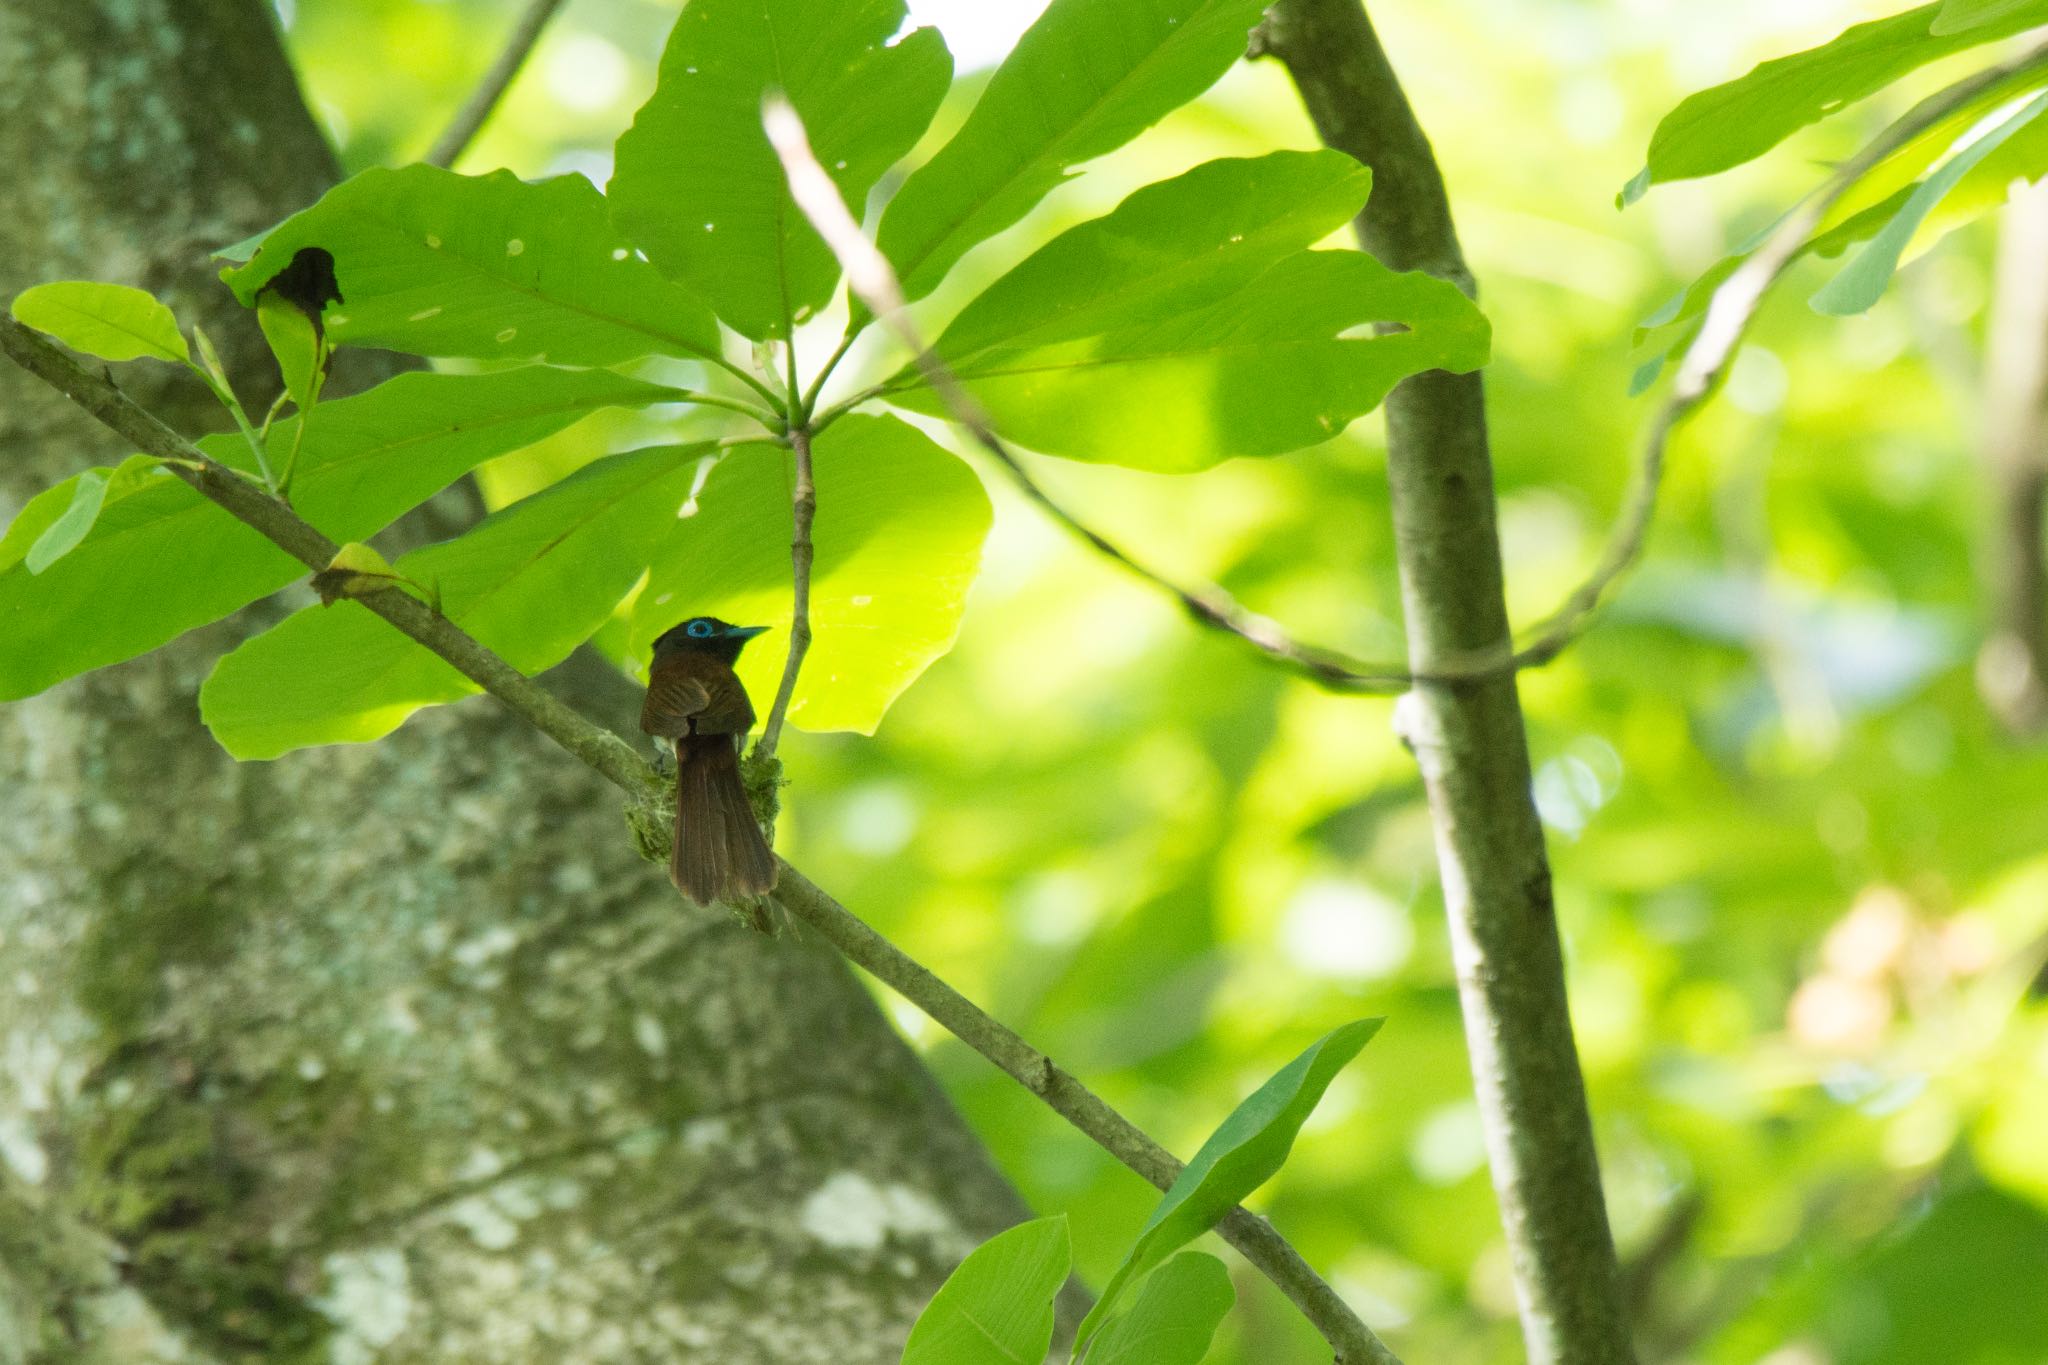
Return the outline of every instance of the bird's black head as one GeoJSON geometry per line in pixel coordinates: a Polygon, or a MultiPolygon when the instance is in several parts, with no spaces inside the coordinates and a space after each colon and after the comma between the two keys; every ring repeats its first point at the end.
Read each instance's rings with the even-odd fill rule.
{"type": "Polygon", "coordinates": [[[701,616],[692,618],[671,628],[656,639],[653,648],[653,656],[656,661],[669,654],[691,652],[710,654],[730,664],[736,661],[746,641],[768,629],[760,626],[746,627],[735,626],[714,617],[701,616]]]}

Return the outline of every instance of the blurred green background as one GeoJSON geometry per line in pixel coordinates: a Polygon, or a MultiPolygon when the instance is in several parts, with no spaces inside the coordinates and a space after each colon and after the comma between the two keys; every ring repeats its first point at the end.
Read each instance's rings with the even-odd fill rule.
{"type": "MultiPolygon", "coordinates": [[[[1681,436],[1647,558],[1587,640],[1522,683],[1614,1224],[1649,1359],[1721,1362],[2048,1362],[2048,1009],[2023,999],[2048,933],[2048,752],[2004,739],[1976,695],[1971,664],[1984,627],[1979,541],[1988,513],[1979,398],[1996,217],[1952,235],[1862,319],[1821,320],[1801,303],[1822,274],[1796,275],[1766,312],[1724,395],[1681,436]]],[[[1517,1361],[1514,1303],[1464,1056],[1426,809],[1384,700],[1335,698],[1278,674],[1076,545],[982,466],[998,517],[958,647],[901,700],[876,734],[795,737],[782,846],[810,874],[1184,1155],[1255,1084],[1327,1027],[1366,1013],[1389,1025],[1332,1092],[1260,1206],[1411,1361],[1517,1361]]],[[[1446,0],[1373,9],[1442,162],[1497,342],[1489,380],[1511,607],[1521,623],[1543,616],[1591,565],[1624,490],[1650,399],[1626,398],[1630,326],[1797,196],[1946,66],[1729,177],[1662,188],[1625,214],[1613,206],[1658,119],[1681,95],[1888,10],[1841,0],[1446,0]]],[[[1172,574],[1213,578],[1306,637],[1375,659],[1400,656],[1400,623],[1377,417],[1318,450],[1176,478],[1041,461],[1043,480],[1098,526],[1172,574]]],[[[513,0],[279,0],[310,102],[353,169],[419,157],[501,44],[513,0]]],[[[461,168],[608,176],[610,144],[645,95],[675,4],[573,0],[461,168]]],[[[1153,1192],[900,1002],[884,1000],[1036,1208],[1071,1213],[1082,1270],[1100,1282],[1147,1212],[1153,1192]]],[[[1315,144],[1281,70],[1261,62],[1070,185],[921,309],[930,324],[1049,234],[1201,159],[1315,144]]],[[[1211,1360],[1279,1365],[1327,1358],[1319,1340],[1263,1282],[1233,1261],[1241,1302],[1211,1360]]],[[[917,19],[942,25],[963,72],[999,57],[1039,0],[911,1],[917,19]]],[[[611,416],[486,472],[501,497],[648,433],[644,419],[611,416]]]]}

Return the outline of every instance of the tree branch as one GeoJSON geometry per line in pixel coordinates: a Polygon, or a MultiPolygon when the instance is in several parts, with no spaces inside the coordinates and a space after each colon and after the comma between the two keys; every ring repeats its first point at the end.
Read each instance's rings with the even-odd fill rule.
{"type": "MultiPolygon", "coordinates": [[[[1435,373],[1406,380],[1388,399],[1389,472],[1417,688],[1400,719],[1431,794],[1475,1077],[1532,1360],[1590,1365],[1632,1359],[1581,1080],[1572,1040],[1542,834],[1530,803],[1526,738],[1512,679],[1473,679],[1467,687],[1436,686],[1439,659],[1504,648],[1506,625],[1481,380],[1435,373]]],[[[1362,244],[1395,269],[1422,268],[1472,288],[1433,155],[1359,0],[1280,0],[1253,45],[1285,63],[1326,143],[1372,166],[1376,190],[1357,226],[1362,244]]],[[[1648,433],[1634,491],[1599,568],[1519,660],[1562,650],[1641,548],[1673,429],[1712,394],[1766,293],[1848,187],[1903,144],[2015,72],[2048,64],[2044,45],[1931,96],[1840,169],[1717,290],[1648,433]]]]}
{"type": "Polygon", "coordinates": [[[756,765],[766,763],[775,753],[805,655],[813,638],[808,613],[814,553],[812,531],[816,508],[810,430],[801,424],[792,428],[790,435],[795,464],[795,476],[792,494],[793,526],[791,558],[793,570],[793,614],[785,666],[774,701],[749,761],[756,765]]]}
{"type": "MultiPolygon", "coordinates": [[[[1618,1365],[1633,1361],[1586,1098],[1572,1032],[1544,837],[1534,809],[1526,733],[1512,674],[1448,683],[1424,681],[1403,700],[1395,719],[1424,776],[1436,827],[1441,878],[1479,1107],[1514,1275],[1529,1358],[1538,1365],[1618,1365]]],[[[1425,678],[1441,672],[1443,659],[1511,655],[1482,378],[1437,371],[1405,379],[1387,398],[1388,475],[1412,671],[1425,678]]],[[[1280,0],[1253,45],[1284,63],[1325,143],[1372,167],[1374,191],[1356,225],[1362,246],[1395,270],[1420,269],[1473,290],[1434,156],[1359,0],[1280,0]]]]}
{"type": "Polygon", "coordinates": [[[525,62],[562,0],[531,0],[496,59],[424,159],[428,164],[451,169],[484,125],[525,62]]]}
{"type": "MultiPolygon", "coordinates": [[[[773,897],[795,916],[814,926],[843,952],[1017,1081],[1123,1164],[1163,1191],[1181,1174],[1182,1163],[1054,1062],[902,952],[785,862],[773,897]]],[[[1397,1365],[1396,1358],[1265,1219],[1237,1207],[1222,1220],[1217,1230],[1293,1301],[1330,1343],[1342,1365],[1397,1365]]]]}
{"type": "MultiPolygon", "coordinates": [[[[43,337],[10,318],[0,317],[0,352],[57,389],[141,451],[167,460],[173,473],[316,572],[329,567],[340,547],[255,483],[207,455],[126,396],[109,378],[91,373],[43,337]]],[[[361,604],[434,653],[524,717],[569,752],[630,793],[644,797],[660,787],[651,769],[625,741],[591,724],[430,607],[404,592],[393,590],[360,598],[361,604]]]]}
{"type": "MultiPolygon", "coordinates": [[[[846,957],[919,1007],[968,1045],[1014,1077],[1079,1130],[1155,1186],[1166,1189],[1182,1167],[1167,1151],[1066,1073],[839,904],[786,861],[779,859],[778,902],[830,939],[846,957]]],[[[87,370],[54,344],[8,317],[0,316],[0,351],[145,453],[161,458],[178,477],[315,571],[328,567],[339,547],[291,509],[233,470],[211,458],[124,394],[109,378],[87,370]]],[[[664,784],[634,747],[571,710],[447,619],[401,590],[355,599],[456,668],[637,802],[658,800],[664,784]]],[[[1268,1222],[1238,1208],[1223,1218],[1218,1230],[1307,1313],[1335,1348],[1341,1365],[1400,1365],[1268,1222]]]]}

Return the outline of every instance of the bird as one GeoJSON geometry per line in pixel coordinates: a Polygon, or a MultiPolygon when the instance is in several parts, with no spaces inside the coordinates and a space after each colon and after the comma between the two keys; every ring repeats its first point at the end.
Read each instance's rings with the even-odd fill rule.
{"type": "Polygon", "coordinates": [[[686,897],[702,906],[766,894],[776,883],[777,863],[754,815],[738,770],[739,746],[756,719],[753,707],[733,668],[746,642],[768,628],[734,626],[713,616],[696,616],[669,629],[655,640],[641,722],[643,732],[674,743],[677,767],[675,840],[670,865],[671,880],[686,897]]]}

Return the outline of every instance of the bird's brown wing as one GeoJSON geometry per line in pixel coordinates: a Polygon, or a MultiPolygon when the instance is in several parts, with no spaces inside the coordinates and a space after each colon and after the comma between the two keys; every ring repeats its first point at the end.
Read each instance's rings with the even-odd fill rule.
{"type": "Polygon", "coordinates": [[[742,685],[727,664],[705,655],[684,653],[670,655],[656,662],[650,674],[650,682],[641,717],[642,730],[655,736],[674,739],[691,734],[743,734],[753,726],[754,712],[742,685]]]}

